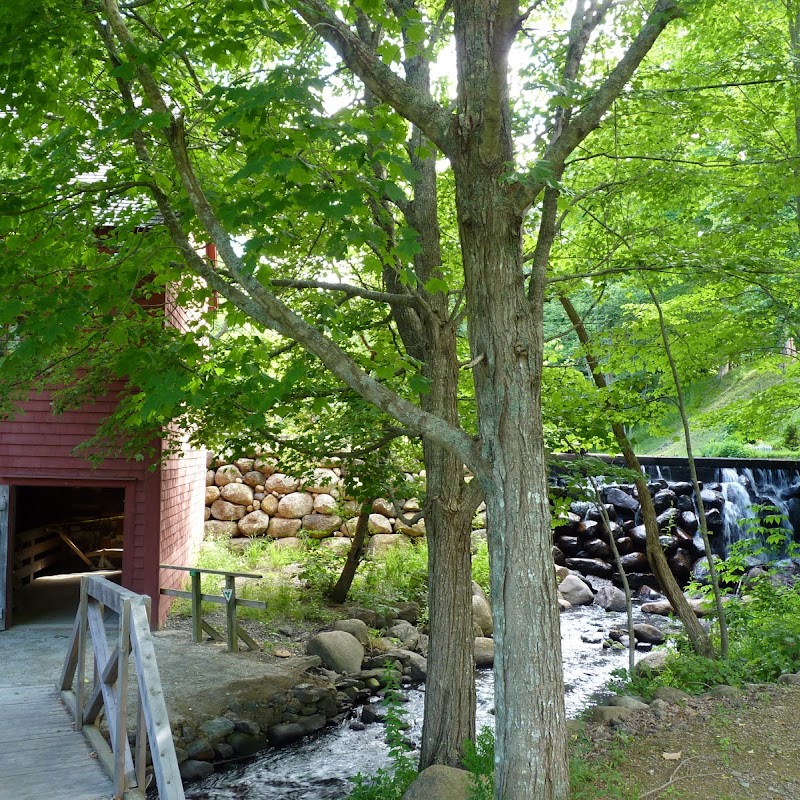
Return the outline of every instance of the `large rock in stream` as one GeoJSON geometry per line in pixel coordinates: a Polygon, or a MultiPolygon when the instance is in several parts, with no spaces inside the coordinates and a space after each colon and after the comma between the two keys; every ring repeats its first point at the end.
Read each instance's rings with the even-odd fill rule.
{"type": "Polygon", "coordinates": [[[336,630],[320,633],[310,639],[306,648],[307,654],[318,656],[326,668],[339,673],[354,673],[360,670],[364,655],[364,649],[361,643],[352,634],[342,630],[336,630]]]}
{"type": "Polygon", "coordinates": [[[577,576],[573,575],[569,575],[559,584],[558,589],[566,600],[572,605],[588,605],[593,602],[594,596],[591,589],[577,576]]]}

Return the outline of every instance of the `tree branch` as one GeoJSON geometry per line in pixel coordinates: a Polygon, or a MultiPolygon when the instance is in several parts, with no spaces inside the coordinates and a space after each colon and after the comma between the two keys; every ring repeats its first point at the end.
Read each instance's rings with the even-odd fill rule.
{"type": "MultiPolygon", "coordinates": [[[[682,12],[677,0],[659,0],[642,28],[627,51],[579,114],[572,119],[546,149],[542,160],[550,165],[555,174],[562,170],[567,158],[600,123],[603,117],[650,50],[661,33],[671,21],[681,16],[682,12]]],[[[545,180],[532,185],[521,194],[526,209],[546,187],[545,180]]]]}
{"type": "Polygon", "coordinates": [[[415,300],[411,295],[397,294],[370,290],[349,284],[333,283],[324,281],[292,279],[270,279],[272,286],[299,289],[316,289],[341,292],[350,297],[357,297],[391,305],[416,306],[415,300]]]}
{"type": "Polygon", "coordinates": [[[446,156],[451,153],[452,145],[450,134],[451,116],[428,95],[421,93],[390,69],[376,54],[346,23],[338,18],[333,10],[322,0],[291,0],[290,4],[309,26],[324,40],[333,47],[349,68],[375,96],[388,104],[406,119],[419,127],[446,156]]]}
{"type": "Polygon", "coordinates": [[[194,250],[165,193],[155,186],[153,193],[174,243],[192,270],[255,321],[297,342],[316,357],[335,375],[365,399],[415,432],[426,435],[456,455],[478,475],[485,476],[490,468],[483,459],[476,444],[469,435],[391,391],[363,371],[345,351],[282,303],[278,298],[259,282],[237,254],[231,238],[217,217],[198,181],[187,153],[182,119],[174,116],[148,66],[142,60],[115,0],[104,0],[106,17],[130,60],[136,67],[137,75],[149,104],[157,112],[168,114],[174,123],[163,130],[179,176],[195,214],[216,246],[236,285],[227,282],[194,250]]]}

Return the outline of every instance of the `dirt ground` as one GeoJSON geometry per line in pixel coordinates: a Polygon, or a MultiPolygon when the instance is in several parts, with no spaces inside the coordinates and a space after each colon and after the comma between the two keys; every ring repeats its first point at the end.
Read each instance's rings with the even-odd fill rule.
{"type": "Polygon", "coordinates": [[[604,791],[590,796],[631,800],[774,800],[778,798],[800,800],[800,738],[800,687],[765,685],[750,688],[731,698],[692,698],[684,706],[672,706],[660,719],[651,711],[637,712],[635,717],[616,730],[592,725],[588,732],[593,743],[593,753],[601,762],[611,755],[614,769],[596,771],[606,777],[593,788],[604,791]]]}

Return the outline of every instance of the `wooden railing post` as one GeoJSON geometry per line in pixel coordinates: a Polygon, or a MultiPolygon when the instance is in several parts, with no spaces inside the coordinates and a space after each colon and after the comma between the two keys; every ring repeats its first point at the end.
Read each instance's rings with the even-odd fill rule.
{"type": "Polygon", "coordinates": [[[115,768],[114,772],[115,798],[123,800],[125,790],[128,784],[126,769],[127,719],[128,669],[130,646],[130,617],[131,603],[130,599],[124,599],[119,617],[117,687],[116,750],[114,756],[115,768]]]}
{"type": "Polygon", "coordinates": [[[192,634],[194,643],[200,643],[202,640],[202,618],[201,605],[202,601],[201,582],[201,573],[198,571],[190,571],[191,581],[191,592],[192,596],[191,600],[192,608],[192,634]]]}
{"type": "Polygon", "coordinates": [[[264,601],[241,599],[236,596],[235,578],[254,579],[261,579],[263,575],[165,564],[160,564],[161,569],[188,571],[191,577],[191,591],[162,588],[159,593],[166,596],[190,599],[192,607],[193,642],[200,643],[204,631],[216,641],[226,641],[229,651],[238,652],[240,637],[251,650],[256,651],[261,649],[259,644],[237,623],[237,606],[243,606],[265,610],[267,605],[264,601]],[[226,605],[226,635],[224,636],[201,616],[201,605],[203,601],[226,605]],[[223,576],[226,581],[222,596],[202,594],[200,580],[201,574],[209,574],[223,576]]]}
{"type": "Polygon", "coordinates": [[[229,652],[238,652],[238,634],[237,611],[235,581],[235,577],[231,575],[225,575],[225,585],[224,596],[226,600],[227,644],[229,652]]]}
{"type": "Polygon", "coordinates": [[[78,640],[76,686],[75,729],[79,731],[83,729],[83,711],[84,707],[83,698],[84,694],[85,664],[87,637],[88,607],[88,576],[82,576],[80,587],[80,598],[78,612],[78,640]]]}
{"type": "Polygon", "coordinates": [[[76,729],[82,730],[105,770],[113,779],[115,799],[135,798],[143,800],[146,787],[146,749],[149,742],[160,800],[185,800],[150,628],[150,598],[132,592],[100,577],[91,576],[81,579],[81,599],[59,685],[63,699],[73,713],[76,729]],[[137,731],[135,749],[131,752],[127,731],[127,711],[131,653],[135,666],[138,704],[136,716],[137,731]],[[119,637],[115,650],[110,648],[103,620],[103,606],[119,614],[119,637]],[[89,635],[93,642],[95,684],[85,704],[85,659],[89,635]],[[94,723],[104,707],[111,747],[94,723]]]}

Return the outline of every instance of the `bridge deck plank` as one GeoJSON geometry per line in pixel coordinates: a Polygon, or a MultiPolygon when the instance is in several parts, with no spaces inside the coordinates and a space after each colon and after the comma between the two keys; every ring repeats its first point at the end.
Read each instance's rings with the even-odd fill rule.
{"type": "Polygon", "coordinates": [[[81,733],[75,731],[71,719],[54,686],[0,688],[0,800],[67,800],[108,800],[113,794],[113,786],[81,733]]]}

